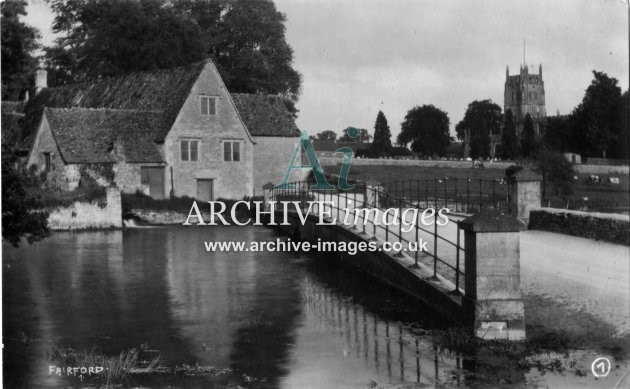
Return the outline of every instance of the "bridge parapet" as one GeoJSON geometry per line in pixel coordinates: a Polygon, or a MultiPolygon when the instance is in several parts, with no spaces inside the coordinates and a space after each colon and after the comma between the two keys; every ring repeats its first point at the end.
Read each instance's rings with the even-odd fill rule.
{"type": "Polygon", "coordinates": [[[465,234],[465,280],[466,298],[464,302],[464,310],[473,318],[475,336],[486,339],[497,339],[520,340],[525,339],[525,327],[524,308],[520,285],[520,242],[519,233],[523,226],[516,218],[489,207],[459,223],[465,234]]]}

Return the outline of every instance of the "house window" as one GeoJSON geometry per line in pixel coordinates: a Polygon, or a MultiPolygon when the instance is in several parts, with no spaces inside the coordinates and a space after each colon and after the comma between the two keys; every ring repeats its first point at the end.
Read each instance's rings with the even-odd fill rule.
{"type": "Polygon", "coordinates": [[[240,161],[240,142],[236,141],[226,141],[223,143],[224,147],[224,161],[240,161]]]}
{"type": "Polygon", "coordinates": [[[200,111],[201,115],[206,116],[215,116],[216,114],[216,99],[215,97],[205,96],[200,96],[200,111]]]}
{"type": "Polygon", "coordinates": [[[199,141],[195,140],[180,140],[181,158],[182,161],[198,161],[198,147],[199,141]]]}
{"type": "Polygon", "coordinates": [[[45,153],[43,153],[44,161],[44,171],[49,172],[51,169],[51,154],[47,152],[45,153]]]}

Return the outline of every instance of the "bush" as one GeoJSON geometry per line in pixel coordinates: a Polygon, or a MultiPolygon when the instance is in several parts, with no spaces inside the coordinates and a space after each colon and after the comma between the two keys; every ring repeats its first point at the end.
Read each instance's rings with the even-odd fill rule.
{"type": "Polygon", "coordinates": [[[31,182],[31,186],[30,191],[40,197],[43,206],[47,208],[62,207],[67,207],[77,202],[98,202],[99,206],[104,207],[106,204],[106,188],[98,185],[95,179],[86,175],[81,178],[79,185],[75,190],[71,191],[52,190],[46,187],[41,181],[37,182],[35,181],[31,182]]]}
{"type": "Polygon", "coordinates": [[[397,147],[392,148],[392,156],[410,156],[413,154],[408,148],[399,146],[397,147]]]}
{"type": "Polygon", "coordinates": [[[543,176],[543,197],[546,197],[546,187],[549,185],[553,189],[554,195],[562,198],[566,198],[574,192],[572,186],[573,178],[576,173],[571,163],[562,154],[543,148],[534,155],[535,165],[535,170],[543,176]]]}
{"type": "Polygon", "coordinates": [[[190,197],[173,197],[166,199],[155,199],[139,191],[133,194],[123,193],[122,192],[121,197],[123,214],[128,213],[133,210],[171,211],[188,213],[190,210],[194,199],[190,197]]]}

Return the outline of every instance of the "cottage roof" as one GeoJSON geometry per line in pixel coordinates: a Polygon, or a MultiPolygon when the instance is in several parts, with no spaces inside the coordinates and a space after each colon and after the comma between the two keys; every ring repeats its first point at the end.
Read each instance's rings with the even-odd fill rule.
{"type": "Polygon", "coordinates": [[[280,96],[273,95],[233,93],[231,96],[237,109],[247,128],[252,136],[268,136],[291,137],[298,137],[300,133],[291,114],[280,96]]]}
{"type": "Polygon", "coordinates": [[[23,146],[30,148],[34,140],[44,107],[53,108],[97,108],[151,111],[159,111],[160,115],[159,131],[154,132],[155,141],[163,141],[174,122],[192,87],[209,59],[186,66],[150,72],[133,73],[117,77],[105,78],[51,88],[44,88],[28,102],[25,112],[23,146]]]}
{"type": "Polygon", "coordinates": [[[164,162],[157,144],[153,141],[160,130],[161,121],[160,116],[154,111],[73,108],[69,109],[45,108],[44,113],[60,151],[62,157],[66,163],[113,163],[122,158],[127,162],[164,162]],[[123,156],[116,156],[119,152],[123,156]]]}

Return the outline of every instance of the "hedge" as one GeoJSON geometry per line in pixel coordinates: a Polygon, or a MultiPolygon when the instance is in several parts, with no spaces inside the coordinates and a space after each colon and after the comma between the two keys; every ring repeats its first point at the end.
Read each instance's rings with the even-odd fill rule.
{"type": "Polygon", "coordinates": [[[624,215],[593,213],[545,208],[530,211],[529,229],[549,231],[616,243],[630,246],[630,218],[624,215]]]}

